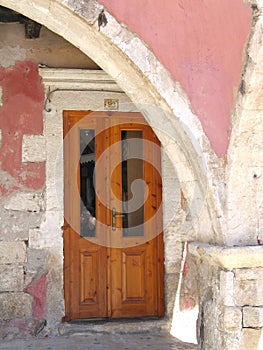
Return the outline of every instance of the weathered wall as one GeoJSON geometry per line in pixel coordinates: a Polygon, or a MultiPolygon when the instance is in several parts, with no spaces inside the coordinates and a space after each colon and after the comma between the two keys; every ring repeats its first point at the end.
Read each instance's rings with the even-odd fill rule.
{"type": "MultiPolygon", "coordinates": [[[[63,163],[61,156],[63,134],[62,123],[63,109],[102,110],[104,98],[118,98],[121,110],[138,110],[125,95],[110,93],[68,91],[56,92],[49,97],[43,120],[44,98],[44,90],[60,88],[90,89],[85,83],[84,71],[69,70],[56,74],[56,70],[42,69],[43,75],[43,86],[35,63],[31,61],[20,61],[2,70],[1,91],[2,179],[2,219],[0,229],[0,249],[10,254],[10,258],[1,260],[2,292],[2,330],[0,334],[3,337],[28,333],[35,334],[47,318],[49,332],[56,332],[58,323],[64,315],[63,296],[63,243],[61,237],[61,227],[63,223],[63,163]],[[18,181],[23,180],[19,187],[11,187],[12,174],[17,172],[18,181]],[[9,137],[12,131],[16,136],[15,141],[9,137]],[[10,157],[10,153],[15,156],[13,161],[10,157]],[[24,183],[28,175],[32,176],[24,183]],[[23,119],[25,113],[28,120],[23,119]],[[13,258],[14,253],[19,257],[13,258]],[[41,172],[37,172],[40,166],[41,172]],[[18,299],[22,301],[20,306],[18,299]]],[[[163,175],[164,195],[166,275],[165,280],[166,302],[166,315],[171,317],[179,278],[182,252],[182,236],[176,233],[185,215],[181,207],[181,191],[176,171],[164,147],[163,156],[163,175]],[[170,187],[176,188],[176,194],[171,194],[170,187]]],[[[14,43],[11,39],[2,50],[7,60],[9,52],[14,43]]],[[[23,26],[8,25],[10,32],[20,29],[21,39],[23,36],[23,26]]],[[[93,83],[100,80],[100,74],[94,71],[94,77],[90,78],[93,83]]],[[[121,91],[119,87],[112,84],[107,89],[121,91]]],[[[23,54],[23,42],[20,40],[20,48],[23,54]]],[[[97,84],[94,88],[103,89],[102,85],[97,84]]],[[[20,52],[18,48],[16,54],[21,58],[20,52]]],[[[51,53],[51,57],[55,57],[56,51],[51,53]]],[[[62,42],[58,37],[58,45],[62,42]]],[[[2,25],[7,34],[6,26],[2,25]]],[[[42,42],[43,47],[48,44],[42,42]]],[[[60,55],[56,60],[60,62],[60,55]]]]}
{"type": "Polygon", "coordinates": [[[45,164],[43,159],[31,159],[30,151],[28,150],[26,159],[22,157],[22,146],[24,138],[37,137],[43,133],[43,112],[44,92],[41,84],[36,65],[28,60],[7,68],[1,67],[0,81],[1,89],[1,106],[0,110],[1,140],[0,158],[1,164],[0,175],[1,179],[0,238],[1,261],[0,265],[1,273],[1,310],[0,323],[8,328],[1,327],[1,336],[11,330],[17,332],[22,329],[27,333],[38,327],[43,318],[45,306],[41,301],[45,295],[45,282],[43,279],[43,291],[32,292],[31,284],[38,284],[40,277],[30,271],[30,259],[34,253],[28,246],[30,229],[39,225],[41,220],[44,208],[45,164]],[[36,302],[41,312],[36,313],[36,302]]]}
{"type": "MultiPolygon", "coordinates": [[[[104,103],[98,93],[95,97],[90,93],[71,92],[56,94],[58,101],[52,96],[52,107],[45,117],[43,126],[44,93],[37,70],[37,63],[59,66],[75,66],[94,68],[89,58],[83,64],[83,55],[59,37],[44,29],[43,36],[29,43],[24,37],[23,26],[18,24],[6,25],[2,24],[2,33],[6,34],[1,38],[3,61],[1,88],[2,136],[2,185],[10,184],[10,178],[16,171],[18,179],[25,181],[30,176],[27,182],[18,187],[3,188],[3,218],[1,226],[0,246],[12,253],[14,249],[24,250],[24,258],[17,261],[9,260],[1,265],[3,278],[2,329],[1,336],[29,333],[35,335],[44,320],[48,318],[48,328],[52,333],[52,328],[57,329],[57,325],[64,314],[63,299],[63,248],[61,236],[61,227],[63,223],[63,207],[57,197],[57,182],[54,184],[54,174],[58,166],[58,160],[56,156],[62,148],[62,121],[61,117],[63,109],[101,109],[104,103]],[[76,54],[76,62],[66,62],[62,53],[76,54]],[[18,297],[23,301],[20,307],[14,308],[18,297]],[[15,141],[9,138],[11,132],[15,134],[15,141]],[[18,218],[22,222],[17,232],[17,222],[18,218]],[[15,240],[24,243],[16,248],[15,240]],[[9,246],[5,245],[4,240],[9,240],[9,246]],[[41,172],[32,171],[40,167],[41,172]],[[12,126],[9,130],[6,124],[12,126]],[[32,61],[25,61],[30,57],[32,61]],[[11,153],[15,161],[10,157],[11,153]]],[[[166,314],[171,317],[179,278],[182,250],[182,236],[177,231],[185,217],[181,206],[181,192],[177,174],[164,147],[163,158],[164,210],[165,214],[166,298],[166,314]],[[170,191],[171,185],[177,190],[174,196],[170,191]]],[[[193,176],[184,174],[183,182],[193,181],[193,176]]],[[[56,83],[52,86],[52,78],[46,83],[46,88],[57,88],[56,83]]],[[[66,78],[63,87],[72,87],[72,83],[66,78]]],[[[63,184],[63,171],[56,180],[63,184]]],[[[120,107],[126,106],[123,102],[130,103],[126,96],[120,107]]],[[[186,170],[189,165],[185,164],[182,170],[186,170]]],[[[83,78],[80,78],[79,89],[83,78]]],[[[112,92],[108,97],[112,98],[112,92]]]]}
{"type": "Polygon", "coordinates": [[[63,38],[47,29],[45,26],[42,26],[40,33],[40,37],[34,40],[25,39],[25,29],[23,24],[15,23],[7,23],[9,24],[0,23],[0,49],[1,65],[5,67],[14,65],[16,61],[23,61],[25,60],[30,61],[50,67],[69,68],[99,69],[99,67],[88,57],[75,47],[67,42],[63,38]]]}
{"type": "MultiPolygon", "coordinates": [[[[262,244],[262,175],[261,84],[261,11],[254,6],[254,26],[250,43],[255,49],[250,51],[247,60],[233,120],[233,132],[227,159],[228,167],[225,173],[225,163],[216,157],[205,136],[197,118],[192,111],[199,113],[204,128],[218,155],[224,155],[227,147],[227,134],[233,89],[242,77],[241,71],[242,55],[250,25],[250,8],[241,1],[235,0],[226,8],[226,1],[216,1],[207,9],[204,2],[194,11],[197,1],[176,2],[175,10],[182,11],[183,34],[177,23],[161,27],[170,33],[170,26],[181,37],[186,38],[187,46],[177,49],[178,59],[183,61],[177,71],[179,82],[174,80],[139,37],[123,25],[119,23],[106,10],[107,26],[99,30],[97,19],[103,6],[92,0],[86,3],[67,0],[48,1],[36,0],[29,3],[25,1],[1,0],[1,4],[11,6],[54,30],[74,44],[91,57],[115,79],[142,111],[160,138],[164,150],[177,174],[174,187],[178,182],[183,193],[181,207],[166,233],[166,240],[170,248],[181,254],[181,241],[196,240],[224,245],[262,244]],[[208,12],[212,21],[201,20],[209,27],[205,28],[199,22],[208,12]],[[178,7],[191,5],[186,11],[178,7]],[[220,27],[223,16],[227,24],[220,27]],[[184,65],[189,54],[190,64],[184,65]],[[198,58],[197,62],[192,62],[193,56],[198,58]],[[232,53],[233,61],[227,53],[232,53]],[[191,48],[190,41],[196,45],[191,48]],[[224,28],[228,28],[228,37],[224,28]],[[219,140],[219,133],[224,138],[219,140]]],[[[63,313],[62,244],[60,227],[63,220],[61,208],[57,207],[55,189],[52,178],[56,162],[54,156],[61,141],[62,130],[55,104],[51,114],[45,114],[45,133],[40,129],[23,136],[23,146],[21,151],[21,134],[14,135],[20,143],[9,142],[18,157],[14,170],[6,161],[6,166],[18,182],[19,188],[15,188],[14,197],[5,197],[3,213],[4,240],[14,241],[18,238],[20,245],[2,246],[3,250],[10,247],[10,257],[1,261],[2,276],[6,276],[3,284],[4,306],[3,320],[15,333],[26,325],[19,319],[34,319],[36,323],[30,325],[30,332],[35,331],[44,316],[56,327],[63,313]],[[32,174],[22,170],[41,167],[46,160],[46,189],[43,202],[43,187],[27,188],[26,180],[32,174]],[[22,222],[18,229],[10,220],[10,216],[22,222]],[[19,258],[12,258],[13,249],[19,249],[19,258]],[[26,298],[21,304],[17,301],[22,295],[26,298]],[[12,313],[17,303],[17,314],[12,313]],[[6,323],[9,318],[17,322],[6,323]],[[36,144],[41,152],[34,151],[36,144]],[[17,267],[14,271],[9,264],[17,267]],[[23,255],[26,250],[28,257],[23,255]]],[[[221,311],[220,289],[222,266],[208,266],[198,256],[197,265],[191,264],[190,284],[184,283],[184,307],[194,306],[199,297],[201,308],[199,327],[205,331],[207,336],[200,335],[200,342],[206,342],[207,347],[218,348],[215,336],[219,336],[222,350],[233,340],[236,347],[243,336],[256,330],[246,328],[262,327],[261,323],[246,322],[240,331],[240,319],[247,317],[248,310],[238,303],[226,310],[225,304],[221,311]],[[228,325],[229,314],[236,314],[236,323],[228,325]],[[202,300],[208,300],[207,309],[203,308],[202,300]],[[218,325],[217,320],[222,313],[224,320],[218,325]],[[196,285],[197,279],[200,283],[199,291],[196,285]],[[201,273],[196,277],[196,271],[201,273]]],[[[167,254],[167,285],[172,291],[169,301],[173,298],[179,275],[179,258],[167,254]]],[[[37,55],[36,63],[41,58],[52,65],[56,61],[57,49],[51,50],[55,55],[39,54],[36,48],[31,52],[28,46],[25,50],[17,48],[13,51],[22,60],[37,55]]],[[[1,72],[5,73],[29,65],[34,73],[37,66],[27,61],[15,65],[12,56],[7,54],[1,72]],[[16,68],[6,69],[11,64],[16,68]]],[[[250,278],[247,274],[240,285],[237,279],[241,272],[239,266],[235,265],[226,271],[234,274],[236,293],[249,283],[250,278]]],[[[249,272],[261,280],[261,266],[249,266],[249,272]]],[[[0,90],[2,108],[7,108],[6,88],[0,90]]],[[[76,92],[65,100],[71,107],[78,96],[76,92]]],[[[7,129],[2,131],[2,148],[7,147],[9,141],[3,136],[7,129]]],[[[3,172],[2,180],[6,189],[9,173],[3,172]]],[[[259,310],[253,307],[263,306],[252,304],[251,316],[259,310]]],[[[231,298],[233,291],[227,287],[226,298],[231,298]]],[[[255,290],[258,295],[263,291],[258,283],[255,290]]],[[[82,56],[78,64],[89,64],[82,56]]],[[[66,97],[62,94],[58,97],[58,105],[66,97]]],[[[37,89],[29,98],[29,102],[36,97],[37,89]]],[[[28,118],[30,112],[26,111],[22,118],[28,118]]],[[[227,279],[226,286],[231,286],[231,278],[227,279]]],[[[169,211],[169,200],[166,199],[166,210],[169,211]]],[[[66,65],[65,60],[61,58],[60,65],[66,65]]],[[[178,196],[179,191],[175,190],[170,193],[178,196]]],[[[261,311],[255,317],[261,320],[261,311]]],[[[9,107],[17,116],[18,111],[9,107]]],[[[36,75],[37,88],[40,80],[36,75]]],[[[15,131],[12,125],[10,136],[15,131]]],[[[29,72],[22,69],[24,76],[29,72]]],[[[156,31],[156,38],[162,35],[156,31]]],[[[37,101],[43,106],[43,99],[37,101]]],[[[140,35],[151,33],[147,30],[140,35]]],[[[247,257],[245,249],[242,254],[247,257]]]]}
{"type": "MultiPolygon", "coordinates": [[[[40,38],[35,40],[25,39],[24,28],[23,24],[0,24],[0,53],[1,57],[0,76],[0,160],[1,164],[0,177],[0,196],[1,200],[0,215],[0,261],[1,289],[0,314],[1,337],[23,334],[35,334],[48,315],[50,309],[60,308],[58,304],[63,304],[62,279],[63,275],[61,235],[58,235],[62,220],[62,214],[57,221],[55,213],[48,215],[46,196],[47,182],[46,155],[47,151],[43,120],[44,98],[44,90],[38,70],[37,65],[41,63],[49,66],[89,68],[93,69],[98,67],[90,59],[62,38],[43,27],[40,38]],[[40,226],[45,236],[51,232],[56,222],[55,235],[60,239],[60,255],[54,254],[40,246],[35,237],[39,232],[40,226]],[[53,283],[56,277],[51,267],[55,264],[56,259],[60,261],[59,279],[60,284],[53,283]],[[50,301],[53,297],[52,290],[59,287],[58,291],[60,298],[55,306],[50,301]],[[47,228],[44,233],[43,226],[47,228]]],[[[53,250],[58,249],[53,239],[53,250]]],[[[60,313],[56,318],[62,318],[60,313]]]]}

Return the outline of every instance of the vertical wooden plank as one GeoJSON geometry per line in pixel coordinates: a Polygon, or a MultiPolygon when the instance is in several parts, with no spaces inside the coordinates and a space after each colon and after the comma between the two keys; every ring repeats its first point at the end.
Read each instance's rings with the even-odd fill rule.
{"type": "MultiPolygon", "coordinates": [[[[70,272],[71,274],[70,265],[70,243],[69,226],[68,221],[64,218],[68,217],[68,212],[69,210],[68,205],[69,201],[68,186],[69,171],[68,166],[69,162],[68,161],[69,147],[68,143],[63,143],[64,170],[64,217],[63,237],[64,243],[64,287],[65,309],[65,315],[61,321],[67,321],[71,319],[71,311],[70,302],[71,298],[70,291],[70,272]]],[[[63,115],[63,140],[68,132],[68,113],[66,110],[63,115]]]]}
{"type": "Polygon", "coordinates": [[[153,134],[154,141],[159,148],[159,152],[156,152],[155,155],[158,172],[159,173],[155,173],[155,180],[157,191],[157,200],[158,214],[156,217],[157,222],[156,225],[158,229],[161,233],[156,237],[157,243],[156,257],[157,265],[157,270],[158,282],[157,286],[158,294],[158,302],[157,306],[158,310],[158,316],[163,317],[165,313],[165,308],[164,285],[164,251],[163,228],[163,217],[162,194],[162,180],[161,176],[162,172],[161,165],[161,144],[156,135],[153,134]]]}

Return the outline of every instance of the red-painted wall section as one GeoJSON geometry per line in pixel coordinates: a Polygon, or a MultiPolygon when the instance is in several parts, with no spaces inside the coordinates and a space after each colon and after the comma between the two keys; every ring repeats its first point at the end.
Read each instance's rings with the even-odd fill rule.
{"type": "Polygon", "coordinates": [[[22,145],[23,135],[43,134],[43,118],[44,92],[36,66],[33,62],[19,62],[14,66],[6,69],[0,66],[0,84],[2,87],[2,106],[0,109],[0,128],[2,131],[2,142],[0,152],[1,171],[9,175],[7,178],[5,174],[5,182],[0,183],[0,192],[3,194],[9,194],[14,191],[20,189],[40,189],[44,186],[45,178],[45,163],[22,163],[22,145]]]}
{"type": "Polygon", "coordinates": [[[46,275],[44,274],[41,278],[33,282],[26,288],[26,292],[30,294],[34,297],[33,306],[33,317],[34,317],[40,320],[44,320],[46,315],[46,275]]]}
{"type": "Polygon", "coordinates": [[[223,157],[226,153],[229,141],[230,119],[235,92],[240,82],[243,52],[251,29],[252,21],[252,12],[250,7],[241,0],[135,0],[131,1],[115,0],[99,0],[119,21],[125,24],[142,38],[171,73],[174,80],[179,81],[189,97],[193,110],[198,116],[205,132],[218,156],[223,157]]]}

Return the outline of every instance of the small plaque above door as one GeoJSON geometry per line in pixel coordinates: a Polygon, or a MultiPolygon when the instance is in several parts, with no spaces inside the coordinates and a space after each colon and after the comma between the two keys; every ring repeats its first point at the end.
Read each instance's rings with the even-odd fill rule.
{"type": "Polygon", "coordinates": [[[104,109],[107,110],[111,111],[114,110],[119,110],[119,100],[117,99],[104,99],[104,109]]]}

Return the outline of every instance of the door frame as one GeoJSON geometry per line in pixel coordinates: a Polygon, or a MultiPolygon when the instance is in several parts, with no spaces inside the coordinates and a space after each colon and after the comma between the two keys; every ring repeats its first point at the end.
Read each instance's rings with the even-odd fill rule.
{"type": "MultiPolygon", "coordinates": [[[[64,266],[62,230],[64,213],[63,200],[63,125],[62,116],[64,110],[83,110],[108,111],[107,101],[118,102],[112,108],[117,111],[126,112],[133,112],[144,111],[145,105],[139,102],[136,106],[118,85],[114,79],[102,70],[50,68],[38,68],[45,91],[44,118],[45,122],[45,138],[47,143],[46,160],[46,169],[47,173],[46,184],[46,202],[48,215],[47,220],[53,228],[52,232],[48,231],[48,237],[46,230],[44,235],[47,242],[52,238],[56,245],[58,253],[55,271],[59,271],[59,276],[53,282],[48,296],[56,306],[54,314],[57,319],[62,320],[65,314],[64,283],[63,270],[64,266]],[[54,159],[54,150],[57,150],[57,160],[54,159]],[[51,232],[60,233],[55,235],[51,232]],[[54,170],[54,163],[57,164],[54,170]]],[[[170,244],[170,239],[174,239],[174,221],[170,213],[170,208],[180,208],[180,191],[181,187],[178,175],[174,168],[174,164],[182,159],[170,157],[170,152],[166,145],[166,139],[162,136],[167,134],[167,125],[161,107],[156,103],[157,108],[149,109],[150,119],[155,115],[156,122],[149,124],[160,133],[163,148],[161,161],[162,165],[163,200],[165,229],[164,233],[165,269],[165,314],[169,325],[172,321],[174,310],[174,302],[177,296],[177,290],[179,283],[179,275],[174,275],[175,269],[179,271],[181,266],[181,257],[183,253],[183,247],[180,239],[181,215],[179,219],[178,239],[175,244],[170,244]],[[171,187],[175,189],[173,193],[169,192],[171,187]]],[[[189,177],[188,181],[195,181],[195,177],[189,177]]],[[[178,154],[181,154],[178,146],[178,154]]],[[[147,120],[148,111],[145,115],[147,120]]],[[[175,209],[172,213],[178,212],[175,209]]]]}
{"type": "MultiPolygon", "coordinates": [[[[73,236],[69,234],[70,226],[65,219],[63,228],[64,232],[63,236],[64,242],[64,286],[65,308],[65,315],[63,318],[63,322],[68,321],[72,319],[72,300],[70,284],[71,282],[71,271],[70,266],[71,266],[73,257],[71,253],[72,251],[71,247],[72,243],[71,237],[73,236]]],[[[164,317],[164,251],[163,232],[156,237],[156,261],[157,259],[156,268],[156,281],[161,281],[161,283],[157,283],[157,317],[164,317]]],[[[66,184],[68,175],[68,170],[69,162],[67,162],[67,166],[64,167],[64,184],[66,184]]],[[[67,208],[67,202],[69,199],[67,196],[68,191],[64,190],[64,210],[68,209],[67,208]]],[[[70,126],[65,125],[65,118],[63,118],[64,121],[63,126],[64,137],[67,132],[70,126]]],[[[106,302],[109,308],[110,299],[109,293],[111,292],[108,288],[107,293],[106,302]]],[[[158,187],[158,195],[162,198],[162,189],[158,187]]],[[[148,125],[143,116],[141,116],[147,126],[148,125]]],[[[82,111],[83,114],[88,113],[87,111],[82,111]]],[[[65,149],[65,152],[69,152],[69,150],[65,149]]],[[[161,169],[161,163],[157,165],[159,165],[161,169]]],[[[109,247],[104,251],[106,252],[109,247]]],[[[131,117],[132,119],[132,112],[131,117]]]]}

